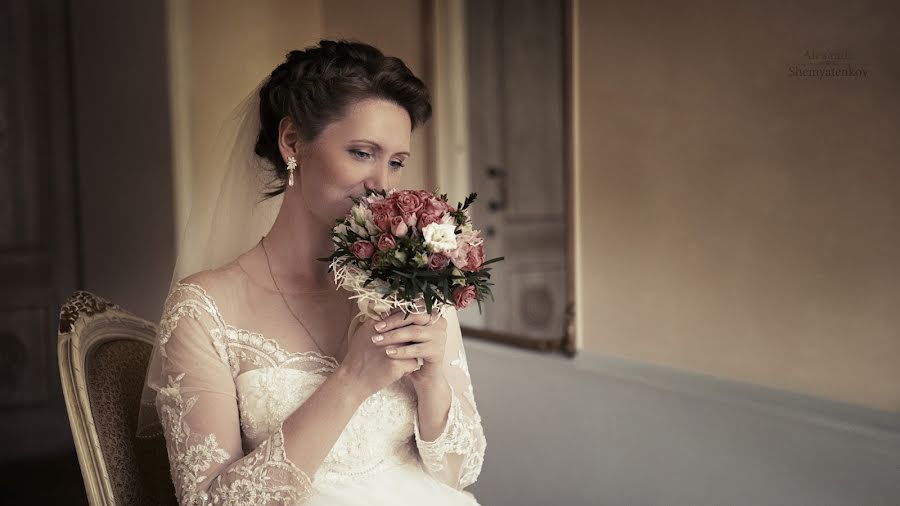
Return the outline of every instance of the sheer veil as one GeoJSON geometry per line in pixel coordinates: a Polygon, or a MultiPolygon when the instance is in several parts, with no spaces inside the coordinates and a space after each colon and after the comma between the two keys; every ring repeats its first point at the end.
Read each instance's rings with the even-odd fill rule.
{"type": "MultiPolygon", "coordinates": [[[[255,154],[254,149],[260,127],[259,112],[259,92],[268,80],[268,75],[243,99],[222,124],[215,141],[209,167],[202,167],[203,180],[193,181],[190,193],[191,210],[177,246],[176,262],[168,289],[169,293],[177,282],[191,274],[223,265],[251,248],[271,229],[283,200],[283,194],[263,201],[263,192],[267,189],[270,163],[255,154]]],[[[142,393],[137,426],[137,437],[151,437],[162,433],[155,403],[158,388],[165,387],[161,372],[162,361],[158,339],[152,352],[142,393]]]]}

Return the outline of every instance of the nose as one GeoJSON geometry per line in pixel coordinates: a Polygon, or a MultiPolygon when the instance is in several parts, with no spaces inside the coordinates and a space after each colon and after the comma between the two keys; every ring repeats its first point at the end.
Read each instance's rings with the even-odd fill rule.
{"type": "Polygon", "coordinates": [[[376,190],[385,189],[389,183],[389,171],[387,167],[376,167],[366,180],[364,184],[367,189],[376,190]]]}

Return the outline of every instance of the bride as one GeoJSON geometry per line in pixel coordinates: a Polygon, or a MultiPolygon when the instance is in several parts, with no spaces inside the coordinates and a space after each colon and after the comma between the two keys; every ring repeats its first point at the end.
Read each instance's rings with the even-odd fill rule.
{"type": "Polygon", "coordinates": [[[160,322],[158,340],[148,371],[139,420],[139,436],[164,435],[175,489],[180,504],[429,505],[477,505],[467,486],[475,482],[482,468],[486,442],[475,402],[455,308],[434,316],[395,312],[378,321],[362,319],[349,293],[338,289],[322,258],[334,251],[327,231],[353,206],[350,197],[390,185],[410,156],[411,131],[431,117],[428,89],[401,61],[363,43],[322,40],[317,46],[291,52],[238,108],[236,129],[227,146],[216,148],[227,159],[213,166],[213,184],[195,185],[192,211],[179,248],[178,260],[160,322]]]}

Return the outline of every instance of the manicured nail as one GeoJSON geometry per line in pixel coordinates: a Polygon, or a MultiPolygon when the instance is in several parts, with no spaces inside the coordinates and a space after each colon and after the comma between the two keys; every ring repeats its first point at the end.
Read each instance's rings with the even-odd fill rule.
{"type": "Polygon", "coordinates": [[[384,336],[379,334],[378,335],[374,335],[372,338],[372,341],[376,343],[382,341],[384,338],[384,336]]]}
{"type": "Polygon", "coordinates": [[[392,348],[389,348],[385,350],[388,355],[395,355],[397,351],[396,349],[392,348]]]}
{"type": "Polygon", "coordinates": [[[375,325],[375,329],[380,331],[384,329],[386,325],[386,323],[384,322],[380,322],[376,324],[375,325]]]}

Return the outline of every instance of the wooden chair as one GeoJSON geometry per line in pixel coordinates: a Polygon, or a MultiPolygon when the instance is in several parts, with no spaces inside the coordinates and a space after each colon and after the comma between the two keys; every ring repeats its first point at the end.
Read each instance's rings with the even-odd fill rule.
{"type": "Polygon", "coordinates": [[[161,435],[151,439],[135,438],[137,415],[145,376],[157,329],[155,325],[88,291],[75,291],[61,308],[58,339],[58,354],[61,379],[70,424],[89,502],[93,505],[112,505],[177,504],[170,475],[164,439],[161,435]]]}

